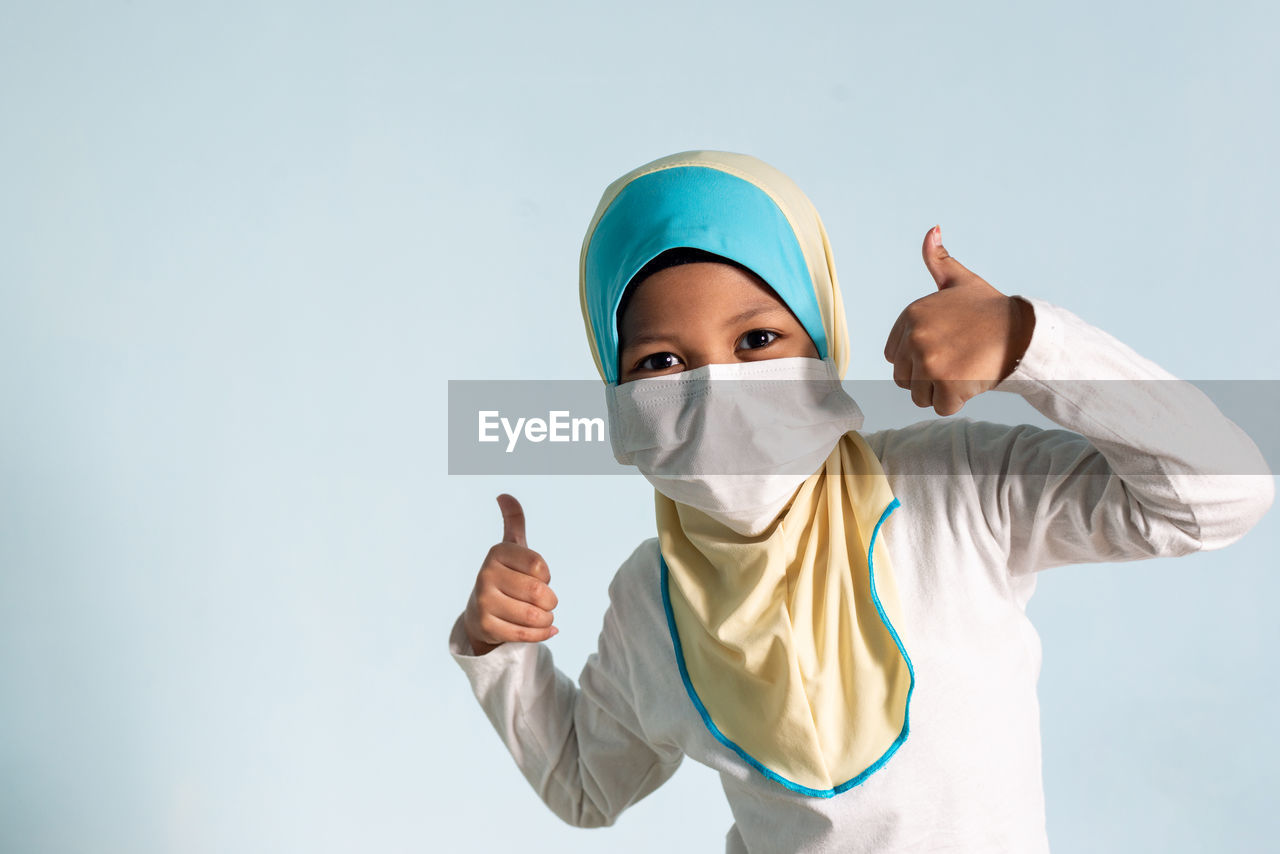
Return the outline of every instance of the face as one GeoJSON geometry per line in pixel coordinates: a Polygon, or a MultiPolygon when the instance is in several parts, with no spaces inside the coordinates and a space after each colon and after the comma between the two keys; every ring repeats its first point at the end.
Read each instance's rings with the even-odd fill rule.
{"type": "Polygon", "coordinates": [[[813,341],[789,309],[758,277],[731,265],[701,261],[662,269],[637,284],[619,324],[620,383],[693,369],[709,364],[722,364],[801,356],[820,358],[813,341]]]}

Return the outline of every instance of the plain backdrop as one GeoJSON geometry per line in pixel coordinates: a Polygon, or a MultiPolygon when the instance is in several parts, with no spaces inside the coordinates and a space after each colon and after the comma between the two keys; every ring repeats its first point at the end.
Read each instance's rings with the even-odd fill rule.
{"type": "MultiPolygon", "coordinates": [[[[525,502],[530,544],[548,558],[559,599],[556,662],[574,676],[595,645],[609,581],[621,560],[653,530],[652,491],[639,476],[449,477],[444,423],[448,379],[594,379],[575,289],[581,238],[605,184],[637,165],[675,150],[714,148],[751,153],[788,172],[815,202],[830,232],[855,342],[850,378],[889,378],[881,348],[898,311],[933,288],[919,246],[935,222],[953,255],[1004,292],[1035,295],[1068,308],[1188,380],[1276,380],[1280,66],[1274,3],[657,3],[46,2],[0,8],[0,851],[24,854],[193,852],[720,851],[731,818],[714,774],[692,762],[609,829],[573,830],[547,811],[518,772],[446,650],[446,636],[502,523],[493,496],[508,490],[525,502]]],[[[1177,559],[1058,568],[1045,573],[1029,610],[1045,645],[1041,693],[1049,836],[1056,852],[1263,851],[1277,844],[1279,512],[1273,511],[1236,546],[1177,559]]]]}

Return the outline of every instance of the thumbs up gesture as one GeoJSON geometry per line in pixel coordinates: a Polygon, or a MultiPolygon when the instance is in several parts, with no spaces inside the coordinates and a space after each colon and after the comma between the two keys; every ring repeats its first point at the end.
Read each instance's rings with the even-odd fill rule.
{"type": "Polygon", "coordinates": [[[1011,373],[1030,342],[1035,320],[1032,306],[1024,300],[1006,296],[951,257],[941,242],[939,226],[927,232],[922,250],[925,264],[938,290],[911,302],[899,315],[888,337],[883,355],[892,365],[895,384],[911,391],[912,401],[921,407],[933,407],[939,415],[953,415],[969,399],[995,386],[1011,373]]]}
{"type": "Polygon", "coordinates": [[[480,569],[463,617],[463,625],[475,655],[483,655],[506,641],[537,642],[547,640],[559,631],[553,625],[552,611],[559,602],[549,586],[550,575],[548,566],[540,555],[526,546],[525,517],[520,503],[511,495],[503,494],[497,498],[504,522],[503,541],[490,549],[480,569]]]}

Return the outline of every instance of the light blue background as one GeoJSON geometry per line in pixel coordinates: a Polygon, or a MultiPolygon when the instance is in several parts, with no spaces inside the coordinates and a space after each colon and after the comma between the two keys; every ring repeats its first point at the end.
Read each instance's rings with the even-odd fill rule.
{"type": "MultiPolygon", "coordinates": [[[[714,774],[692,763],[608,830],[568,829],[539,802],[502,747],[444,646],[486,550],[502,533],[494,494],[518,494],[560,597],[556,661],[574,675],[593,647],[613,570],[653,526],[650,489],[638,477],[448,478],[443,413],[447,379],[593,378],[575,290],[580,238],[607,182],[663,153],[702,147],[750,152],[788,172],[813,199],[831,232],[855,341],[852,378],[889,377],[880,349],[898,311],[932,289],[918,246],[936,221],[952,254],[1005,292],[1033,294],[1069,308],[1184,378],[1275,380],[1280,70],[1274,4],[1007,3],[815,4],[384,3],[54,3],[5,4],[0,23],[0,850],[7,852],[316,852],[720,850],[731,819],[714,774]]],[[[1050,840],[1060,852],[1262,851],[1278,836],[1277,511],[1227,551],[1137,564],[1058,568],[1043,575],[1031,609],[1046,649],[1041,692],[1050,840]]]]}

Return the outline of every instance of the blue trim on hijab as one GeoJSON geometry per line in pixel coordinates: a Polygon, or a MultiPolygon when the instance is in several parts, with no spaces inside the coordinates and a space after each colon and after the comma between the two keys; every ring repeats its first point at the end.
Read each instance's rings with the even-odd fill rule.
{"type": "Polygon", "coordinates": [[[691,247],[726,257],[749,268],[771,287],[796,316],[813,341],[821,359],[828,357],[828,343],[808,266],[791,225],[770,196],[752,182],[712,167],[682,165],[648,173],[626,184],[599,219],[591,237],[585,263],[585,281],[589,317],[608,384],[617,384],[619,377],[616,312],[626,286],[644,265],[668,248],[691,247]]]}
{"type": "Polygon", "coordinates": [[[869,582],[873,600],[880,618],[892,637],[908,669],[911,680],[904,706],[903,726],[897,738],[877,760],[853,778],[830,789],[814,789],[787,779],[769,769],[721,732],[712,720],[691,682],[685,664],[683,651],[670,602],[667,564],[659,551],[660,569],[660,583],[663,605],[681,678],[687,693],[705,725],[715,738],[767,778],[794,792],[813,797],[830,798],[860,784],[882,767],[908,738],[910,702],[915,683],[914,668],[898,634],[887,617],[876,590],[873,557],[874,544],[881,526],[893,511],[901,505],[896,496],[886,507],[873,529],[868,549],[869,582]]]}

